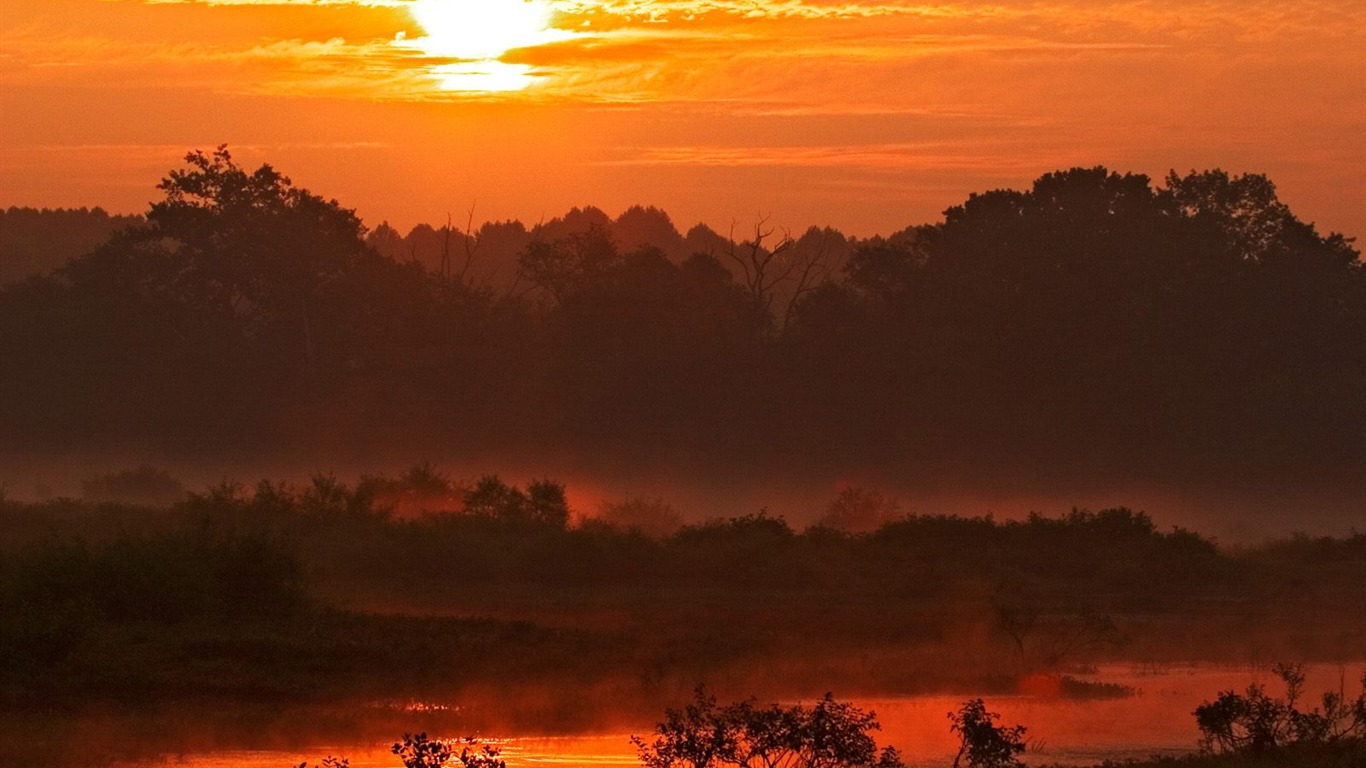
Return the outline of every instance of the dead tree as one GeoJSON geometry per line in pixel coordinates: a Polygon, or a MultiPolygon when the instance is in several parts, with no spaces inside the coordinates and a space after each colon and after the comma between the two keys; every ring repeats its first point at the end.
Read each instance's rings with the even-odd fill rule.
{"type": "Polygon", "coordinates": [[[753,235],[750,239],[737,243],[734,236],[735,224],[731,227],[726,256],[739,267],[740,275],[756,309],[780,321],[779,329],[786,328],[800,299],[828,279],[833,269],[829,239],[824,236],[815,249],[802,249],[786,230],[770,249],[764,245],[775,233],[775,229],[767,225],[769,216],[761,216],[754,226],[753,235]],[[775,299],[782,302],[781,318],[774,311],[775,299]]]}
{"type": "Polygon", "coordinates": [[[473,218],[476,205],[472,203],[467,212],[467,221],[463,243],[465,254],[465,260],[458,277],[460,282],[470,288],[474,288],[474,282],[470,272],[480,245],[480,234],[473,231],[473,218]]]}
{"type": "Polygon", "coordinates": [[[767,227],[769,216],[761,216],[755,224],[753,238],[737,244],[734,237],[736,225],[733,221],[729,234],[726,255],[740,267],[744,283],[756,309],[766,313],[771,312],[774,290],[777,285],[788,279],[796,268],[796,264],[783,257],[793,248],[795,242],[786,230],[773,248],[765,248],[763,243],[775,233],[774,227],[767,227]]]}

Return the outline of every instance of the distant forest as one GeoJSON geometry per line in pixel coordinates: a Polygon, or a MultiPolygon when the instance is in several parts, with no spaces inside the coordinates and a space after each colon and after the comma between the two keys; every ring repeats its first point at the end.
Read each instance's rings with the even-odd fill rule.
{"type": "Polygon", "coordinates": [[[84,255],[106,241],[114,232],[144,223],[141,216],[110,215],[103,208],[57,209],[11,208],[0,210],[0,284],[52,272],[74,257],[84,255]]]}
{"type": "Polygon", "coordinates": [[[430,451],[477,456],[580,456],[604,469],[670,467],[748,471],[872,468],[902,475],[1325,479],[1351,476],[1366,458],[1366,273],[1350,238],[1320,232],[1290,212],[1267,177],[1208,171],[1151,178],[1080,167],[1043,175],[1028,189],[974,193],[937,222],[862,241],[825,228],[790,234],[763,220],[740,221],[726,234],[699,225],[682,235],[662,210],[634,206],[614,220],[592,207],[529,228],[520,222],[366,229],[353,211],[298,187],[270,166],[244,169],[223,148],[190,156],[159,185],[164,197],[141,218],[12,209],[3,214],[5,278],[34,272],[78,230],[108,237],[49,273],[0,286],[0,432],[6,449],[143,448],[172,451],[379,455],[430,451]]]}

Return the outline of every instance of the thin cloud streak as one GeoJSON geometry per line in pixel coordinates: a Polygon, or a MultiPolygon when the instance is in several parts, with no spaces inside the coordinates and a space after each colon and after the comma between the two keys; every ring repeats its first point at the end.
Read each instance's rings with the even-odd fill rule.
{"type": "Polygon", "coordinates": [[[989,147],[975,147],[962,142],[928,142],[915,144],[796,146],[786,147],[748,145],[744,146],[644,147],[623,150],[632,156],[598,163],[604,166],[688,166],[737,167],[840,168],[859,168],[898,173],[909,169],[1024,169],[1037,167],[1042,157],[1055,156],[1059,153],[995,143],[989,147]]]}

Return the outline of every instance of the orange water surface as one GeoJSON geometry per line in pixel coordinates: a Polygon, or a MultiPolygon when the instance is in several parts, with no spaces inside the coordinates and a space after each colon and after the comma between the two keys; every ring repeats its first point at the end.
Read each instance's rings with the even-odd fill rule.
{"type": "MultiPolygon", "coordinates": [[[[1274,696],[1282,693],[1279,682],[1267,667],[1193,665],[1112,665],[1100,668],[1087,679],[1130,686],[1136,694],[1117,698],[1079,699],[1048,695],[1047,686],[1031,685],[1027,694],[985,696],[990,711],[999,712],[1003,723],[1027,726],[1027,762],[1090,766],[1106,759],[1138,758],[1194,752],[1198,742],[1192,710],[1224,689],[1242,691],[1251,683],[1263,683],[1274,696]]],[[[878,744],[897,746],[909,768],[950,765],[957,745],[948,728],[947,713],[975,694],[858,699],[856,704],[875,710],[882,724],[878,744]]],[[[158,759],[117,763],[117,768],[180,766],[187,768],[290,768],[306,761],[313,765],[326,755],[346,756],[353,768],[396,768],[399,764],[386,743],[320,744],[307,753],[276,750],[240,750],[164,756],[158,759]]],[[[490,741],[500,746],[510,768],[534,768],[538,766],[638,766],[629,732],[553,737],[507,735],[490,741]]],[[[1312,706],[1323,691],[1344,688],[1353,696],[1366,663],[1309,665],[1304,706],[1312,706]]],[[[652,716],[642,716],[639,735],[650,732],[652,716]]]]}

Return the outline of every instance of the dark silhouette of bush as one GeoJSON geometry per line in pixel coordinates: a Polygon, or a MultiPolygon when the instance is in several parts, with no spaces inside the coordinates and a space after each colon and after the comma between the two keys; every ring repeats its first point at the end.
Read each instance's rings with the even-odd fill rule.
{"type": "Polygon", "coordinates": [[[406,768],[441,768],[454,757],[466,768],[505,768],[506,763],[500,756],[500,749],[468,737],[459,742],[429,739],[425,731],[415,734],[404,734],[403,740],[392,745],[391,752],[399,757],[406,768]],[[461,747],[460,753],[455,751],[456,745],[461,747]]]}
{"type": "Polygon", "coordinates": [[[603,526],[609,529],[655,538],[665,538],[675,534],[684,526],[683,517],[667,503],[661,499],[650,499],[639,497],[634,497],[618,502],[603,502],[594,516],[583,521],[588,526],[603,526]]]}
{"type": "Polygon", "coordinates": [[[101,621],[117,623],[148,622],[172,624],[199,617],[244,618],[284,614],[302,605],[300,564],[294,552],[279,539],[265,532],[233,532],[206,527],[146,536],[124,536],[99,547],[79,541],[47,543],[21,551],[5,568],[0,600],[18,615],[27,612],[57,615],[68,609],[101,621]]]}
{"type": "MultiPolygon", "coordinates": [[[[317,768],[349,768],[349,759],[345,758],[338,758],[329,756],[322,759],[317,768]]],[[[306,761],[299,764],[298,768],[309,768],[306,761]]]]}
{"type": "Polygon", "coordinates": [[[903,768],[898,752],[892,746],[879,750],[870,732],[880,728],[874,713],[834,699],[829,693],[811,707],[796,705],[785,707],[775,704],[764,706],[751,699],[722,707],[700,686],[691,705],[666,711],[665,720],[656,726],[653,740],[632,736],[641,762],[648,768],[861,768],[903,768]]]}
{"type": "Polygon", "coordinates": [[[1026,729],[1023,725],[1005,726],[996,725],[1001,715],[987,711],[984,701],[980,698],[967,700],[958,711],[948,713],[951,731],[959,736],[960,745],[953,762],[954,768],[961,766],[968,768],[1022,768],[1023,764],[1016,756],[1026,751],[1024,736],[1026,729]]]}
{"type": "Polygon", "coordinates": [[[825,509],[813,525],[848,533],[867,533],[877,530],[902,516],[897,498],[887,496],[878,491],[851,485],[841,490],[839,494],[825,509]]]}
{"type": "Polygon", "coordinates": [[[392,478],[381,475],[362,476],[356,490],[374,499],[376,504],[393,508],[398,516],[410,517],[424,513],[460,512],[463,507],[463,496],[469,490],[456,483],[446,474],[437,470],[431,463],[421,463],[413,466],[399,478],[392,478]]]}
{"type": "Polygon", "coordinates": [[[136,226],[143,222],[140,216],[111,215],[101,208],[85,209],[42,209],[10,207],[0,210],[0,284],[51,273],[73,258],[86,254],[120,230],[136,226]]]}
{"type": "Polygon", "coordinates": [[[1298,707],[1305,680],[1303,664],[1281,664],[1273,666],[1273,672],[1286,686],[1285,698],[1271,698],[1260,684],[1251,684],[1243,695],[1230,690],[1221,692],[1214,701],[1202,703],[1194,712],[1201,735],[1201,747],[1204,752],[1263,754],[1292,746],[1329,744],[1347,740],[1366,740],[1366,674],[1361,678],[1362,692],[1354,699],[1347,699],[1343,691],[1323,693],[1320,706],[1305,712],[1298,707]]]}
{"type": "Polygon", "coordinates": [[[563,485],[547,479],[529,483],[525,491],[515,486],[507,485],[495,475],[488,475],[481,478],[464,495],[464,514],[511,522],[524,522],[560,529],[567,528],[570,512],[563,485]]]}
{"type": "Polygon", "coordinates": [[[147,465],[142,465],[136,468],[104,474],[82,482],[82,496],[85,500],[97,503],[118,503],[151,506],[168,506],[184,499],[186,494],[184,486],[167,472],[147,465]]]}

